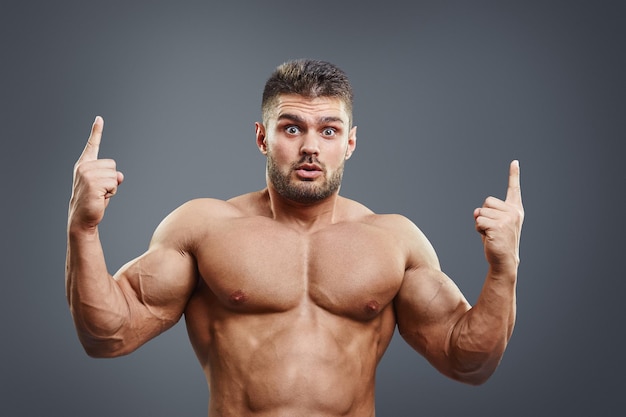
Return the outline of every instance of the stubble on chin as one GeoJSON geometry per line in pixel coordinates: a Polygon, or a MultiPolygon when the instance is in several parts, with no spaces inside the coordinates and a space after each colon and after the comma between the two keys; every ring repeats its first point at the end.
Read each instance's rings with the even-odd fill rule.
{"type": "Polygon", "coordinates": [[[300,203],[308,204],[317,202],[326,199],[338,191],[342,181],[344,165],[343,164],[327,179],[327,172],[323,164],[309,156],[305,156],[299,161],[291,165],[286,172],[281,171],[270,153],[267,154],[267,167],[268,179],[279,195],[289,200],[300,203]],[[323,182],[294,179],[292,174],[298,166],[304,163],[315,163],[321,166],[324,173],[323,178],[323,182]]]}

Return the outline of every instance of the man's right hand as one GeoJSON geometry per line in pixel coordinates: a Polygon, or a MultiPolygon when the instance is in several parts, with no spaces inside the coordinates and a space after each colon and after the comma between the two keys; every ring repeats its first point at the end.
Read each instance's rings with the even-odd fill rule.
{"type": "Polygon", "coordinates": [[[94,230],[102,219],[110,198],[116,194],[118,186],[122,183],[124,177],[122,173],[117,171],[115,161],[111,159],[98,159],[98,153],[101,140],[104,122],[99,115],[93,123],[90,136],[82,153],[74,167],[73,189],[69,211],[69,226],[87,230],[94,230]]]}

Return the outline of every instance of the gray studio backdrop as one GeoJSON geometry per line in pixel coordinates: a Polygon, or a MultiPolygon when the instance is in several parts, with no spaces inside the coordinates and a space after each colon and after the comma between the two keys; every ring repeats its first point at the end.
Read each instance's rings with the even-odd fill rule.
{"type": "Polygon", "coordinates": [[[473,229],[472,211],[488,195],[504,196],[509,160],[520,158],[526,215],[518,291],[518,324],[501,366],[486,386],[470,387],[445,379],[396,336],[378,370],[377,414],[381,416],[623,416],[625,381],[621,336],[624,326],[624,170],[623,166],[626,14],[624,1],[460,2],[422,1],[405,2],[291,1],[1,1],[0,6],[0,96],[2,260],[0,371],[0,416],[205,416],[209,393],[182,324],[127,357],[108,360],[89,359],[78,344],[64,296],[65,222],[73,169],[97,113],[106,119],[101,156],[115,158],[127,178],[109,208],[101,230],[110,271],[143,252],[153,230],[165,215],[186,200],[205,196],[227,198],[264,186],[264,159],[255,148],[253,122],[259,119],[260,95],[264,81],[276,65],[290,58],[308,57],[329,60],[343,67],[352,79],[356,93],[357,152],[347,165],[342,193],[378,211],[406,214],[426,233],[437,250],[444,268],[472,302],[478,296],[486,269],[479,237],[473,229]]]}

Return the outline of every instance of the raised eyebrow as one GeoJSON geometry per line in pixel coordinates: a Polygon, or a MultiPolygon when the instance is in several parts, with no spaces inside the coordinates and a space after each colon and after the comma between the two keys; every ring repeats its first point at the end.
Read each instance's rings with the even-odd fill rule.
{"type": "Polygon", "coordinates": [[[280,114],[277,119],[278,120],[287,120],[302,124],[303,122],[304,124],[304,119],[296,115],[288,113],[283,113],[285,114],[280,114]]]}
{"type": "Polygon", "coordinates": [[[324,116],[319,119],[320,124],[335,123],[339,123],[344,124],[344,120],[339,117],[331,116],[324,116]]]}
{"type": "MultiPolygon", "coordinates": [[[[301,124],[305,123],[305,119],[297,115],[289,113],[283,113],[278,116],[276,120],[286,120],[301,124]]],[[[320,124],[337,123],[344,124],[344,120],[342,118],[334,116],[323,116],[318,119],[318,123],[320,124]]]]}

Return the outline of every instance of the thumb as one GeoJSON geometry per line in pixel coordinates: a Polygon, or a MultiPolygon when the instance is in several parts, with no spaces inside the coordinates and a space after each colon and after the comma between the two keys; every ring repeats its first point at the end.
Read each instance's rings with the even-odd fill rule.
{"type": "Polygon", "coordinates": [[[78,161],[91,160],[96,160],[98,157],[99,148],[103,131],[104,121],[101,116],[97,116],[92,126],[91,133],[88,140],[86,145],[78,161]]]}

